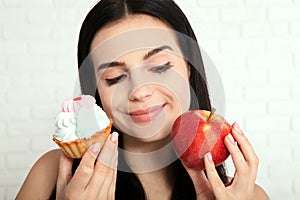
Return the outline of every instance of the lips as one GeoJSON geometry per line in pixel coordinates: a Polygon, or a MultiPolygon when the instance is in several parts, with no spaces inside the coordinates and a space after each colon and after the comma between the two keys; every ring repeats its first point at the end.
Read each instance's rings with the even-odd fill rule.
{"type": "Polygon", "coordinates": [[[153,120],[156,116],[162,112],[165,105],[164,103],[164,105],[160,105],[154,106],[144,109],[134,111],[129,113],[129,114],[134,121],[141,122],[145,122],[153,120]]]}

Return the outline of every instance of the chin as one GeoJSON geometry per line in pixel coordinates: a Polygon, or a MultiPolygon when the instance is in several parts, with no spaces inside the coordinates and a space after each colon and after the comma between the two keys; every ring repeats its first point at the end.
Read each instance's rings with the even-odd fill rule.
{"type": "Polygon", "coordinates": [[[171,130],[171,126],[167,124],[165,124],[165,127],[160,131],[154,135],[151,136],[146,138],[147,137],[141,138],[136,138],[140,141],[144,143],[164,143],[166,145],[171,141],[171,137],[170,134],[171,130]]]}

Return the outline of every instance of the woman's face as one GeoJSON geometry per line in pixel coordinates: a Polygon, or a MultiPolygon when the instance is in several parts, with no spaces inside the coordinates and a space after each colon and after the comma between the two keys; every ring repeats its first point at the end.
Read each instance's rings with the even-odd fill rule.
{"type": "Polygon", "coordinates": [[[189,86],[189,69],[184,59],[182,58],[180,50],[176,41],[176,36],[170,27],[162,21],[147,15],[132,15],[121,21],[112,23],[100,30],[95,36],[91,45],[91,55],[95,68],[98,84],[98,89],[103,108],[108,116],[112,118],[116,127],[125,133],[140,140],[149,142],[159,140],[168,136],[174,121],[180,114],[188,109],[190,101],[189,86]]]}

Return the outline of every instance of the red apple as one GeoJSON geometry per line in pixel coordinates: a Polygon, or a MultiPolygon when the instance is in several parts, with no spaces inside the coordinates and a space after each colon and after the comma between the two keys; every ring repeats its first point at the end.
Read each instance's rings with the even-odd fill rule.
{"type": "Polygon", "coordinates": [[[193,168],[201,170],[205,168],[203,158],[206,153],[211,152],[213,161],[214,161],[215,165],[218,165],[226,160],[229,155],[229,153],[224,143],[224,137],[230,133],[231,133],[231,127],[227,121],[222,117],[218,115],[214,114],[214,108],[212,112],[204,110],[194,110],[186,112],[179,116],[175,121],[173,125],[171,135],[174,148],[176,153],[180,158],[184,165],[189,168],[193,168]]]}

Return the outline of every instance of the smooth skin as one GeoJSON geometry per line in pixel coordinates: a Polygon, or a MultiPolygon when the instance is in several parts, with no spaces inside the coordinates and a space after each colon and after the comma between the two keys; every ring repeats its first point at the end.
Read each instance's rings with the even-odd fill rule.
{"type": "MultiPolygon", "coordinates": [[[[57,200],[70,199],[87,199],[91,200],[95,199],[108,200],[114,199],[114,195],[116,182],[117,150],[117,137],[115,132],[106,142],[101,151],[99,146],[92,145],[84,155],[83,158],[73,177],[71,177],[71,172],[72,160],[68,158],[59,150],[50,151],[40,158],[32,168],[20,190],[16,199],[47,199],[50,195],[55,185],[57,185],[57,200]],[[110,165],[108,166],[100,161],[104,161],[110,165]]],[[[255,183],[258,165],[258,159],[251,145],[236,123],[234,123],[231,136],[232,135],[236,143],[231,142],[230,136],[226,136],[225,143],[233,160],[236,170],[235,174],[228,186],[224,186],[216,172],[215,167],[210,158],[210,154],[206,155],[204,160],[208,178],[206,178],[203,171],[187,170],[193,181],[197,195],[197,199],[206,200],[264,200],[268,198],[265,192],[258,186],[255,183]]],[[[171,124],[180,113],[179,107],[175,97],[169,92],[154,85],[148,85],[139,88],[128,95],[124,101],[128,102],[129,107],[133,110],[144,108],[147,106],[164,104],[164,111],[166,114],[168,123],[171,124]]],[[[110,69],[103,74],[103,77],[98,86],[101,100],[105,111],[112,118],[114,109],[121,115],[123,110],[118,110],[112,103],[113,87],[105,86],[105,78],[113,78],[129,72],[132,68],[144,64],[140,57],[146,52],[132,52],[132,54],[124,55],[121,60],[125,65],[110,69]]],[[[137,174],[144,188],[148,199],[170,199],[174,181],[169,177],[174,177],[174,173],[171,166],[166,167],[149,173],[137,174]]],[[[171,29],[168,25],[161,21],[152,17],[145,15],[128,16],[125,20],[111,24],[97,33],[92,43],[92,48],[108,38],[125,31],[142,28],[153,27],[165,29],[171,29]]],[[[124,148],[129,151],[134,152],[149,152],[160,148],[170,142],[170,137],[169,133],[170,129],[169,125],[161,129],[163,130],[153,137],[146,139],[134,139],[124,133],[124,148]]],[[[189,70],[183,59],[178,58],[171,61],[173,65],[172,69],[178,72],[188,82],[189,70]]],[[[151,63],[158,64],[162,64],[160,59],[170,59],[165,51],[159,54],[152,58],[151,63]]]]}

